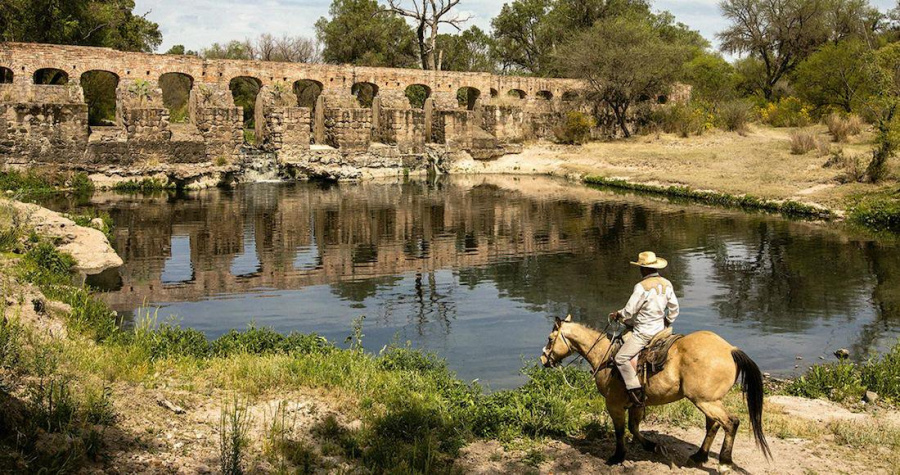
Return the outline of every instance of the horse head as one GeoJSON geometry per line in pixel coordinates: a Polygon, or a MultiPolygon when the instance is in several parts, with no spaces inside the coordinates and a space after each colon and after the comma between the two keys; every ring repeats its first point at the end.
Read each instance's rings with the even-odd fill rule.
{"type": "Polygon", "coordinates": [[[573,321],[570,314],[563,320],[557,317],[555,318],[554,327],[549,335],[547,344],[543,349],[540,359],[543,366],[548,367],[552,367],[556,366],[566,358],[572,354],[573,350],[567,338],[563,334],[562,329],[565,324],[573,321]]]}

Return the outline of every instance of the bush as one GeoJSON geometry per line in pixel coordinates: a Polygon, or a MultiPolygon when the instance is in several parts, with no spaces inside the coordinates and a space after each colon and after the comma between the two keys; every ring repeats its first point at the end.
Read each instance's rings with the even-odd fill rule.
{"type": "Polygon", "coordinates": [[[752,110],[752,106],[746,102],[741,100],[735,100],[721,104],[718,109],[717,116],[719,126],[724,130],[737,132],[743,134],[747,129],[747,125],[751,118],[752,110]]]}
{"type": "Polygon", "coordinates": [[[825,123],[835,142],[846,142],[849,137],[860,134],[862,130],[862,120],[857,115],[844,116],[837,113],[832,113],[825,118],[825,123]]]}
{"type": "Polygon", "coordinates": [[[818,141],[814,133],[807,131],[801,130],[790,133],[790,145],[791,153],[797,155],[803,155],[814,149],[816,149],[819,145],[818,141]]]}
{"type": "Polygon", "coordinates": [[[863,157],[859,155],[846,155],[842,149],[830,153],[832,155],[824,165],[825,168],[838,168],[844,170],[844,174],[838,179],[843,183],[863,182],[866,177],[866,168],[863,157]]]}
{"type": "Polygon", "coordinates": [[[571,144],[582,144],[588,141],[590,138],[591,129],[596,125],[594,118],[584,112],[578,111],[568,111],[564,120],[559,126],[554,129],[554,133],[557,139],[560,143],[571,144]]]}
{"type": "Polygon", "coordinates": [[[785,389],[789,394],[812,398],[826,397],[839,402],[859,400],[866,390],[873,391],[890,401],[900,400],[900,340],[889,352],[879,357],[874,357],[859,365],[846,361],[813,366],[801,377],[791,382],[785,389]]]}
{"type": "Polygon", "coordinates": [[[71,270],[76,262],[71,255],[58,251],[52,243],[45,241],[41,241],[32,249],[27,252],[22,260],[21,267],[26,280],[39,286],[52,285],[61,285],[71,283],[71,270]]]}
{"type": "Polygon", "coordinates": [[[896,231],[900,231],[900,199],[891,196],[881,195],[865,197],[850,208],[850,218],[857,223],[876,229],[884,229],[896,231]]]}
{"type": "Polygon", "coordinates": [[[700,135],[713,127],[714,117],[706,104],[696,101],[689,103],[678,103],[661,107],[651,113],[651,122],[655,123],[663,132],[676,134],[684,138],[694,135],[700,135]]]}
{"type": "Polygon", "coordinates": [[[810,124],[811,119],[809,113],[810,108],[797,98],[793,97],[788,97],[782,99],[777,102],[768,104],[759,111],[761,121],[775,127],[804,127],[810,124]]]}

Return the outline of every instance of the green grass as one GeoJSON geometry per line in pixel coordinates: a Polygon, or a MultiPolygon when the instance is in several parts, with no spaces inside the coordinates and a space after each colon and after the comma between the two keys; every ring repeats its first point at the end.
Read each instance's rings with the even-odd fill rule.
{"type": "Polygon", "coordinates": [[[171,190],[176,188],[176,184],[161,179],[149,178],[145,178],[140,180],[128,180],[117,183],[112,187],[113,191],[128,193],[145,193],[158,191],[171,190]]]}
{"type": "Polygon", "coordinates": [[[94,185],[86,174],[82,172],[75,172],[51,170],[29,170],[24,172],[11,169],[0,172],[0,193],[10,189],[16,197],[23,198],[38,196],[67,191],[78,193],[87,193],[93,191],[94,185]]]}
{"type": "Polygon", "coordinates": [[[861,364],[844,361],[813,366],[804,375],[788,384],[784,389],[788,394],[812,398],[827,398],[838,402],[859,401],[867,389],[890,402],[900,402],[900,340],[887,353],[873,357],[861,364]]]}
{"type": "Polygon", "coordinates": [[[74,214],[67,214],[66,216],[80,226],[91,228],[94,228],[92,221],[98,218],[102,221],[102,227],[97,228],[109,238],[111,237],[114,229],[114,225],[111,218],[107,212],[90,208],[90,209],[74,214]]]}
{"type": "Polygon", "coordinates": [[[900,232],[900,195],[887,193],[889,194],[879,194],[867,196],[856,199],[849,209],[849,217],[852,221],[867,227],[877,230],[887,230],[895,232],[900,232]]]}
{"type": "Polygon", "coordinates": [[[829,210],[791,200],[783,201],[768,200],[750,195],[739,195],[710,191],[700,191],[684,186],[662,186],[634,183],[618,179],[614,179],[598,176],[588,176],[582,181],[589,185],[628,190],[663,195],[674,198],[689,200],[712,205],[749,210],[757,210],[782,214],[789,217],[830,220],[835,217],[833,212],[829,210]]]}

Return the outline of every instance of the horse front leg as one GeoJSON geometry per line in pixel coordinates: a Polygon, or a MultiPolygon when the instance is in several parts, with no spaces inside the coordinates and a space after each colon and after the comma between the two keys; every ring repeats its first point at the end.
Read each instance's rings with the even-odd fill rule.
{"type": "Polygon", "coordinates": [[[628,424],[629,430],[632,434],[635,440],[640,443],[645,450],[652,452],[656,449],[657,444],[649,440],[642,435],[640,431],[640,424],[644,416],[645,408],[633,406],[629,408],[628,415],[628,424]]]}
{"type": "Polygon", "coordinates": [[[613,422],[614,426],[616,441],[616,446],[615,453],[607,461],[607,465],[614,465],[621,464],[625,458],[625,446],[624,442],[625,428],[625,419],[626,413],[623,405],[615,404],[611,404],[607,401],[607,410],[613,422]]]}

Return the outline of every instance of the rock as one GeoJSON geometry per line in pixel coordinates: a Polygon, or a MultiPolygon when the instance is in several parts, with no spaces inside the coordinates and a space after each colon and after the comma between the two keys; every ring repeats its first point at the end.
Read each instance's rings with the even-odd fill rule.
{"type": "Polygon", "coordinates": [[[798,356],[795,357],[796,360],[803,360],[803,357],[798,355],[798,356]]]}
{"type": "Polygon", "coordinates": [[[839,360],[843,360],[849,358],[850,354],[849,350],[845,348],[840,348],[834,352],[834,354],[839,360]]]}
{"type": "Polygon", "coordinates": [[[869,404],[875,404],[879,398],[878,394],[872,391],[867,390],[864,395],[863,397],[863,401],[869,404]]]}
{"type": "Polygon", "coordinates": [[[103,219],[99,218],[93,218],[90,222],[91,227],[96,228],[94,229],[102,230],[105,228],[105,224],[103,220],[103,219]]]}
{"type": "Polygon", "coordinates": [[[10,196],[14,194],[14,191],[10,189],[5,191],[6,195],[10,195],[10,196]]]}

